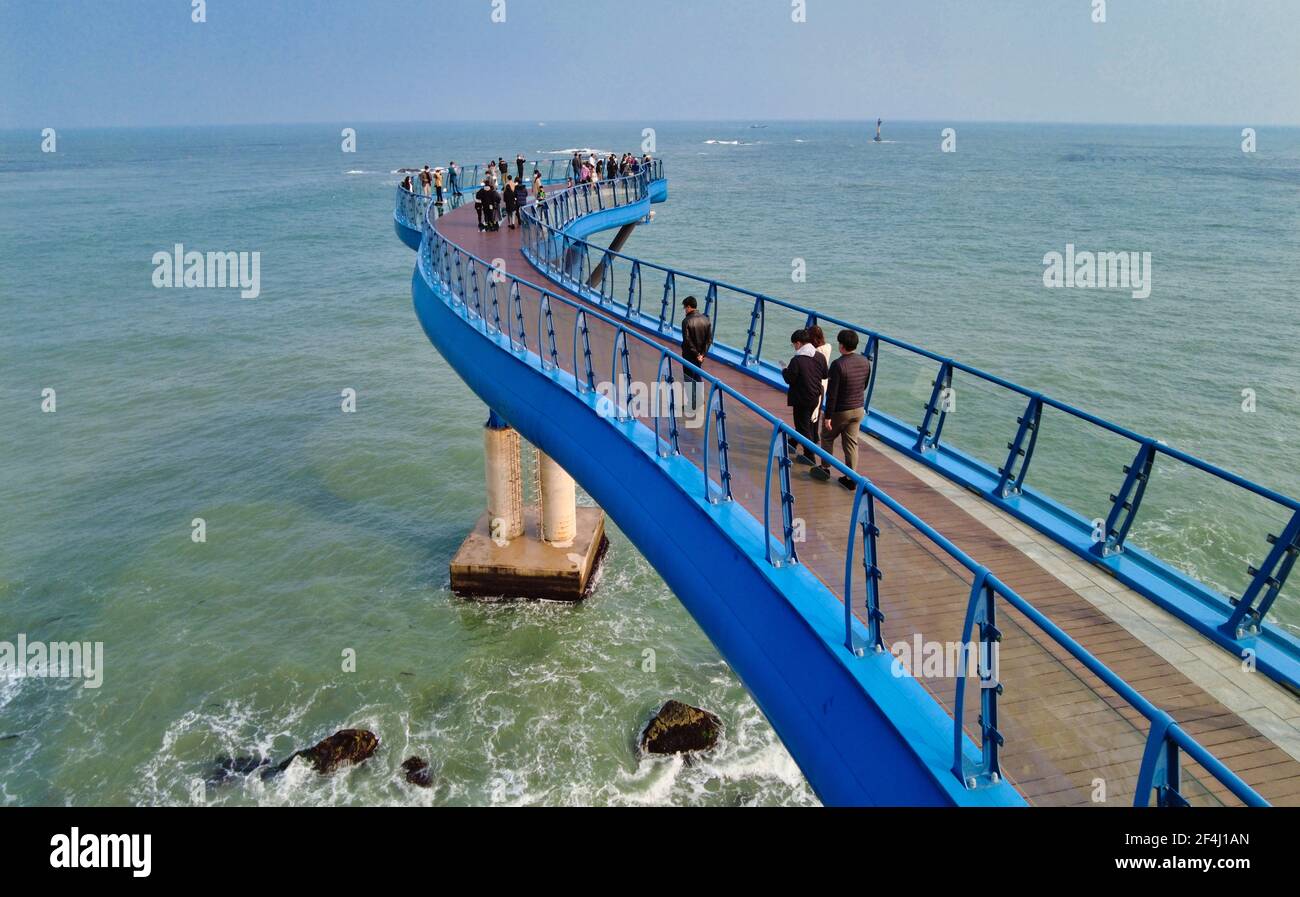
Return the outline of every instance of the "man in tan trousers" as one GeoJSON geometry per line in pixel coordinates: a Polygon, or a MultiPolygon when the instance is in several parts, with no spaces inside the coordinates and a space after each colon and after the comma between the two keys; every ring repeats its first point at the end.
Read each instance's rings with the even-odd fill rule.
{"type": "MultiPolygon", "coordinates": [[[[837,337],[839,356],[830,366],[821,437],[822,448],[832,452],[837,438],[841,441],[846,467],[856,470],[856,465],[860,427],[865,414],[865,391],[870,378],[871,362],[857,351],[859,340],[857,333],[850,330],[841,330],[837,337]]],[[[809,471],[812,478],[828,482],[832,474],[829,465],[821,464],[809,471]]],[[[841,476],[838,482],[847,489],[856,489],[856,484],[849,476],[841,476]]]]}

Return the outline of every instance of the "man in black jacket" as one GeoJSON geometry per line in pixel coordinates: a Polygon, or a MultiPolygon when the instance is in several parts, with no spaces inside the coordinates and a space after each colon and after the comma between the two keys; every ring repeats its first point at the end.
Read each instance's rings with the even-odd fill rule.
{"type": "MultiPolygon", "coordinates": [[[[681,322],[682,342],[682,356],[688,361],[698,366],[702,367],[713,340],[710,319],[698,311],[697,301],[694,296],[687,296],[682,303],[685,314],[681,322]]],[[[702,378],[692,370],[683,368],[683,377],[689,405],[693,410],[697,402],[698,385],[702,378]]]]}
{"type": "MultiPolygon", "coordinates": [[[[823,449],[833,452],[836,438],[841,440],[846,466],[856,470],[859,432],[865,413],[865,391],[871,375],[871,362],[857,351],[858,335],[850,330],[841,330],[837,337],[840,357],[830,365],[822,438],[823,449]]],[[[810,475],[819,480],[830,480],[831,472],[829,465],[823,464],[810,470],[810,475]]],[[[841,476],[838,482],[846,488],[855,489],[857,484],[849,477],[841,476]]]]}
{"type": "Polygon", "coordinates": [[[481,206],[482,212],[482,218],[480,228],[487,231],[499,231],[498,216],[502,198],[500,193],[496,190],[490,179],[485,179],[484,186],[475,194],[476,206],[481,206]]]}
{"type": "MultiPolygon", "coordinates": [[[[796,354],[782,372],[783,377],[788,385],[787,403],[792,409],[793,423],[797,432],[813,443],[818,442],[812,419],[822,398],[821,383],[829,373],[824,357],[811,345],[807,332],[801,329],[791,333],[791,342],[796,354]]],[[[816,465],[815,457],[809,448],[805,447],[796,459],[802,464],[816,465]]]]}

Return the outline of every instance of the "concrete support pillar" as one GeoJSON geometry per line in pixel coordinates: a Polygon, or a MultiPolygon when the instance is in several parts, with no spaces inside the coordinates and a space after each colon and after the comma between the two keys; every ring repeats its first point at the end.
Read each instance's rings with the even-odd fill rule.
{"type": "Polygon", "coordinates": [[[487,493],[487,508],[491,537],[498,542],[512,540],[524,534],[524,523],[519,434],[493,412],[484,430],[484,450],[487,493]]]}
{"type": "Polygon", "coordinates": [[[543,453],[539,452],[543,540],[555,546],[564,547],[572,545],[577,533],[576,508],[576,482],[560,465],[543,453]]]}

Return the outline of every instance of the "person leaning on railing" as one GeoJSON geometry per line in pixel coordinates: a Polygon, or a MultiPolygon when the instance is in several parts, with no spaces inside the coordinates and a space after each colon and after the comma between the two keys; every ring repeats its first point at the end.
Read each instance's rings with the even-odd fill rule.
{"type": "MultiPolygon", "coordinates": [[[[846,466],[856,470],[860,426],[865,414],[865,391],[871,374],[871,362],[857,351],[859,340],[856,332],[842,329],[837,336],[840,357],[830,365],[821,438],[822,447],[833,453],[836,439],[841,439],[846,466]]],[[[824,461],[809,472],[817,480],[828,481],[831,475],[831,468],[824,461]]],[[[855,481],[843,475],[838,482],[846,488],[856,489],[855,481]]]]}

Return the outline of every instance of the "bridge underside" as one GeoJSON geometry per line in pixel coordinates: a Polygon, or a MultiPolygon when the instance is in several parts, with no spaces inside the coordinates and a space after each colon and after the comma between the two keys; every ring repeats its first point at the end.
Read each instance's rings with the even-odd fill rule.
{"type": "MultiPolygon", "coordinates": [[[[1300,717],[1294,698],[1262,676],[1241,673],[1232,658],[1171,617],[1028,528],[883,445],[863,439],[857,469],[995,573],[1176,721],[1271,803],[1300,804],[1300,717]]],[[[1007,741],[1001,757],[1004,776],[1031,804],[1087,805],[1096,803],[1100,780],[1108,805],[1131,804],[1149,724],[1136,710],[1011,608],[1002,614],[1000,727],[1007,741]]],[[[880,587],[886,647],[897,641],[958,642],[972,586],[970,574],[891,512],[881,510],[878,565],[888,572],[880,587]]],[[[795,507],[807,537],[798,547],[800,566],[843,600],[845,535],[854,496],[834,483],[814,482],[798,464],[792,474],[795,507]]],[[[731,404],[726,421],[734,499],[762,525],[770,424],[749,410],[731,404]]],[[[598,307],[548,281],[521,255],[519,231],[479,232],[472,207],[462,207],[437,219],[439,233],[484,260],[503,259],[506,270],[599,311],[598,307]]],[[[784,393],[742,370],[711,361],[706,369],[774,415],[788,417],[784,393]]],[[[1188,760],[1182,791],[1194,804],[1238,803],[1224,787],[1188,760]]],[[[552,304],[561,367],[573,370],[574,311],[561,303],[552,304]]],[[[633,382],[656,383],[660,355],[642,342],[628,341],[633,382]]],[[[704,465],[705,439],[677,406],[681,456],[699,468],[704,465]]],[[[950,715],[955,707],[954,680],[923,676],[913,679],[950,715]]],[[[615,333],[606,323],[590,320],[590,344],[595,359],[613,358],[615,333]]],[[[978,687],[972,683],[967,698],[966,732],[977,733],[978,687]]],[[[525,290],[523,304],[531,335],[538,317],[537,294],[525,290]]],[[[855,610],[864,608],[863,578],[859,570],[850,599],[855,610]]],[[[606,505],[625,531],[629,524],[606,505]]]]}

